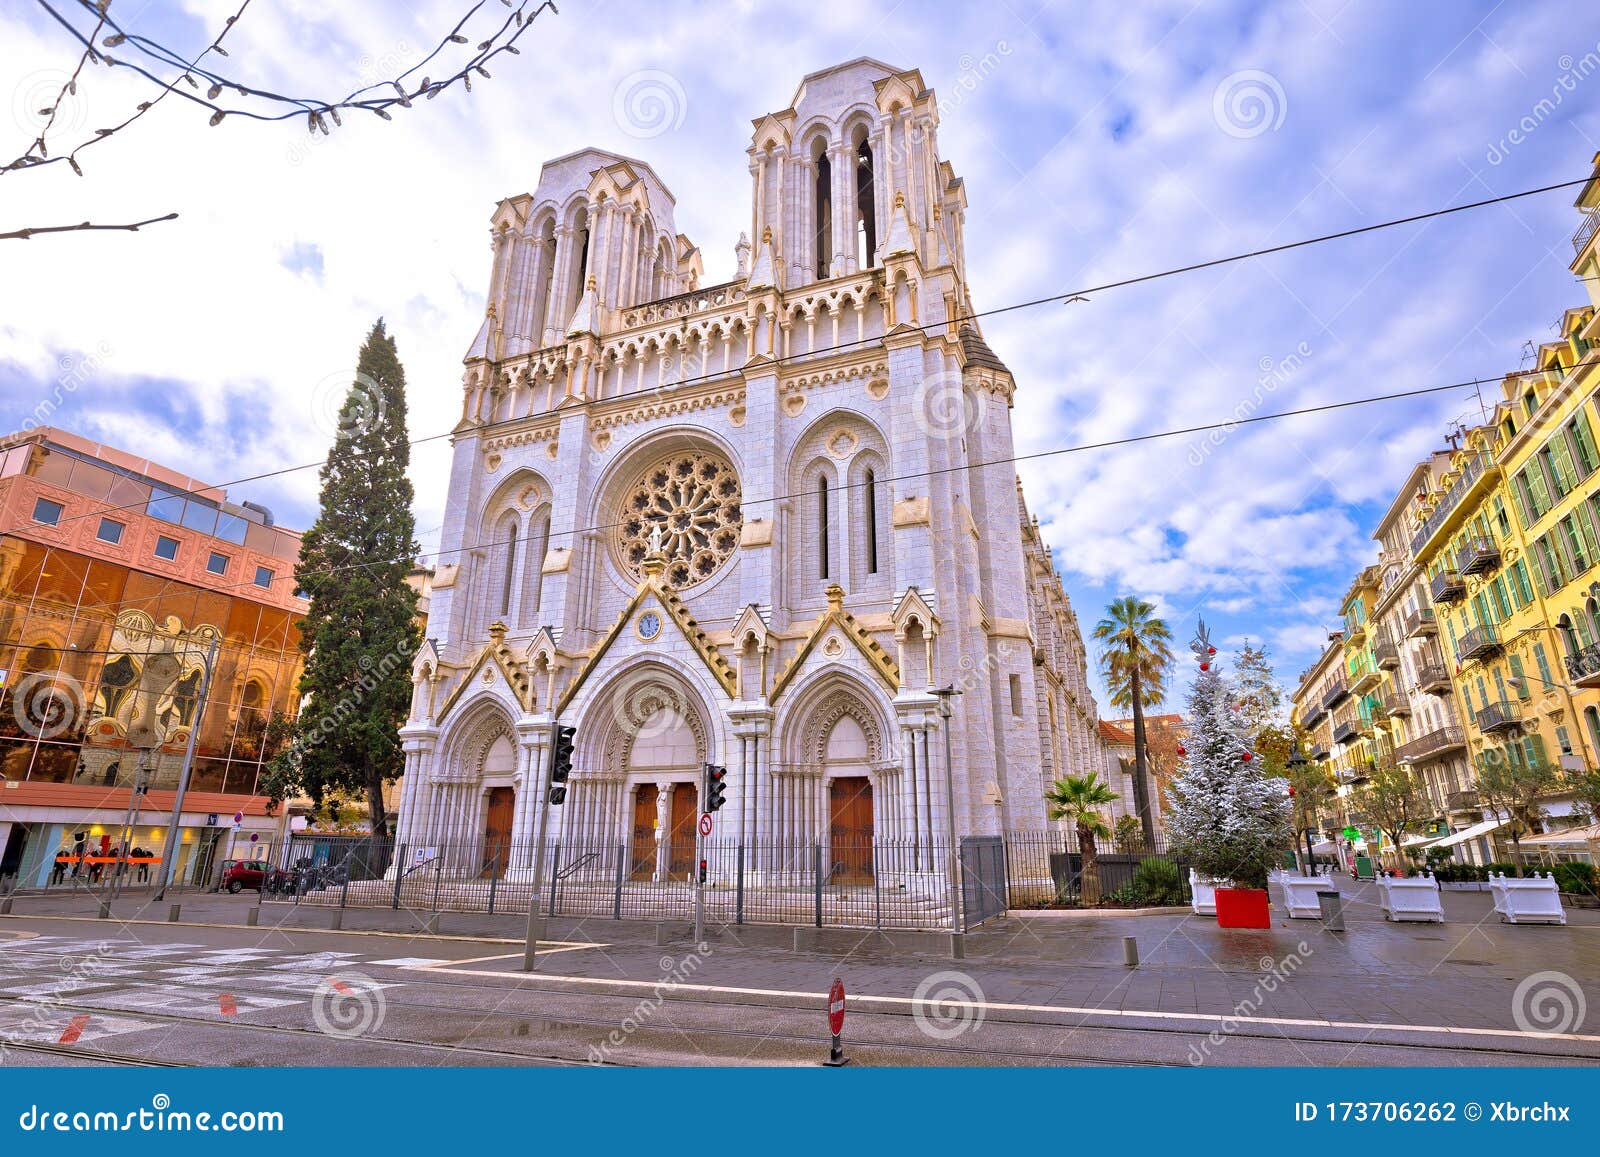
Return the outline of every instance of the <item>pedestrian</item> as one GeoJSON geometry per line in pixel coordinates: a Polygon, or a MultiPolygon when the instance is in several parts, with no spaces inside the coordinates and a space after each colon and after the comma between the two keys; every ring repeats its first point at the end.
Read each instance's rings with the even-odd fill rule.
{"type": "Polygon", "coordinates": [[[59,885],[63,882],[68,866],[68,861],[64,853],[66,849],[60,849],[56,854],[51,880],[52,885],[59,885]]]}

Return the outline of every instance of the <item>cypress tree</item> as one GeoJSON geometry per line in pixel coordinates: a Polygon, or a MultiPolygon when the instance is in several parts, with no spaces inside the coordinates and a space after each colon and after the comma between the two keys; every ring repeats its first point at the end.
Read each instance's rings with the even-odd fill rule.
{"type": "Polygon", "coordinates": [[[299,687],[303,700],[290,747],[275,761],[272,794],[278,798],[302,790],[320,807],[331,792],[365,799],[374,837],[387,834],[383,789],[404,772],[398,730],[410,711],[410,661],[419,643],[416,594],[405,580],[417,555],[409,464],[404,373],[394,341],[379,319],[360,351],[356,375],[341,409],[333,449],[321,470],[320,514],[303,539],[296,577],[311,602],[301,626],[300,647],[305,662],[299,687]]]}

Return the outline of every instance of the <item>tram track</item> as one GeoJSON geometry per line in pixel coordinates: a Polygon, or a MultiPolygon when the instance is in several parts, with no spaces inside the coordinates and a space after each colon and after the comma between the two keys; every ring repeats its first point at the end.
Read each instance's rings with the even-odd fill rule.
{"type": "MultiPolygon", "coordinates": [[[[384,989],[387,1013],[479,1019],[479,1026],[495,1020],[566,1036],[565,1043],[585,1055],[611,1038],[625,1022],[636,1020],[642,1000],[637,996],[540,986],[537,973],[501,990],[464,977],[448,978],[435,969],[381,966],[399,971],[403,977],[384,989]],[[430,995],[419,990],[454,990],[503,997],[492,1009],[416,997],[430,995]],[[512,997],[543,999],[545,1007],[529,1009],[520,1002],[507,1006],[512,997]],[[594,1015],[594,1004],[612,1007],[612,1014],[594,1015]]],[[[910,1010],[859,1007],[852,1010],[851,1051],[943,1058],[959,1065],[973,1061],[1161,1067],[1188,1064],[1186,1060],[1108,1055],[1115,1050],[1020,1049],[934,1039],[906,1039],[898,1032],[916,1017],[910,1010]]],[[[757,1029],[702,1022],[639,1024],[624,1034],[629,1048],[672,1055],[674,1046],[696,1038],[790,1049],[803,1056],[821,1048],[822,1034],[784,1024],[812,1011],[794,1003],[743,999],[736,1005],[715,1002],[706,994],[676,989],[663,996],[677,1012],[711,1010],[763,1014],[779,1022],[757,1029]]],[[[1244,1028],[1227,1036],[1336,1051],[1356,1044],[1402,1057],[1446,1053],[1486,1063],[1518,1061],[1579,1063],[1596,1059],[1578,1053],[1536,1048],[1507,1049],[1445,1041],[1354,1041],[1324,1037],[1301,1037],[1244,1028]]],[[[1209,1035],[1211,1028],[1064,1023],[990,1013],[986,1022],[1009,1029],[1063,1032],[1112,1040],[1160,1042],[1163,1052],[1209,1035]]],[[[318,1028],[140,1010],[96,1002],[92,993],[71,1000],[74,1010],[163,1025],[229,1029],[315,1039],[325,1037],[318,1028]]],[[[367,1044],[449,1055],[467,1055],[503,1063],[583,1064],[590,1058],[405,1036],[368,1033],[359,1038],[367,1044]]],[[[243,966],[216,969],[218,982],[236,997],[282,998],[290,994],[280,986],[252,986],[249,981],[261,970],[243,966]]],[[[171,990],[171,982],[117,977],[119,990],[171,990]]],[[[35,1005],[40,999],[0,993],[0,1002],[35,1005]]],[[[101,1054],[63,1049],[62,1054],[98,1058],[101,1054]]],[[[629,1063],[625,1050],[620,1050],[615,1063],[629,1063]]],[[[728,1053],[723,1060],[740,1061],[740,1054],[728,1053]]]]}

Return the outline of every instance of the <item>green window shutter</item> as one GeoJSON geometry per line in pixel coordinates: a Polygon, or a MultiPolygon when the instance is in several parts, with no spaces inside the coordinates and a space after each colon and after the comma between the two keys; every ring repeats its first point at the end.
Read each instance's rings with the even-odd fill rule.
{"type": "Polygon", "coordinates": [[[1544,471],[1537,456],[1523,474],[1530,493],[1533,517],[1535,521],[1550,509],[1551,503],[1544,471]]]}
{"type": "Polygon", "coordinates": [[[1499,620],[1503,622],[1511,617],[1512,609],[1507,593],[1503,575],[1497,575],[1490,588],[1499,613],[1499,620]]]}
{"type": "Polygon", "coordinates": [[[1509,664],[1512,674],[1518,682],[1518,699],[1525,701],[1531,698],[1531,691],[1530,682],[1525,674],[1520,656],[1512,655],[1509,659],[1509,664]]]}
{"type": "Polygon", "coordinates": [[[1525,530],[1531,527],[1535,519],[1531,509],[1531,499],[1526,471],[1518,473],[1513,479],[1512,492],[1521,526],[1525,530]]]}
{"type": "Polygon", "coordinates": [[[1600,467],[1600,454],[1597,450],[1586,414],[1581,409],[1568,426],[1574,449],[1574,456],[1586,475],[1600,467]]]}
{"type": "Polygon", "coordinates": [[[1553,682],[1551,669],[1543,642],[1535,642],[1533,649],[1535,660],[1540,672],[1541,679],[1547,685],[1553,682]]]}

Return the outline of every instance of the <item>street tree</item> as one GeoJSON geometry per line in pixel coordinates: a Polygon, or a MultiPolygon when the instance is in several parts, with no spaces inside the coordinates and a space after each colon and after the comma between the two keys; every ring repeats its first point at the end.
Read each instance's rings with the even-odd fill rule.
{"type": "Polygon", "coordinates": [[[1154,846],[1156,836],[1148,783],[1148,757],[1144,708],[1158,706],[1165,700],[1167,671],[1171,664],[1170,631],[1166,623],[1156,615],[1153,603],[1128,595],[1107,605],[1106,616],[1095,626],[1094,635],[1101,645],[1101,664],[1113,706],[1132,709],[1135,756],[1134,797],[1147,845],[1154,846]]]}
{"type": "Polygon", "coordinates": [[[1480,758],[1477,785],[1480,800],[1497,814],[1508,819],[1518,875],[1522,872],[1520,841],[1522,835],[1532,832],[1534,823],[1546,815],[1541,800],[1557,790],[1562,775],[1553,764],[1543,759],[1510,759],[1500,751],[1489,750],[1480,758]]]}
{"type": "Polygon", "coordinates": [[[411,692],[410,663],[419,641],[416,594],[406,580],[417,555],[406,421],[405,377],[394,340],[379,320],[361,349],[355,378],[341,410],[334,446],[321,470],[320,514],[303,538],[296,579],[309,596],[309,609],[301,624],[300,647],[305,660],[299,688],[304,699],[291,743],[273,764],[268,790],[277,799],[297,791],[308,794],[320,808],[329,794],[347,794],[364,799],[373,836],[382,837],[388,829],[383,790],[403,773],[403,756],[397,731],[407,716],[411,692]]]}
{"type": "Polygon", "coordinates": [[[1403,836],[1432,815],[1432,809],[1418,781],[1408,767],[1395,763],[1386,763],[1376,767],[1367,783],[1357,795],[1357,805],[1389,840],[1393,853],[1394,867],[1404,871],[1403,836]]]}
{"type": "Polygon", "coordinates": [[[1080,858],[1080,901],[1086,905],[1098,903],[1101,893],[1097,859],[1096,839],[1110,837],[1112,832],[1101,811],[1117,799],[1115,792],[1099,778],[1099,773],[1091,772],[1083,776],[1068,775],[1056,781],[1045,795],[1048,817],[1053,820],[1066,820],[1074,825],[1079,844],[1080,858]]]}

